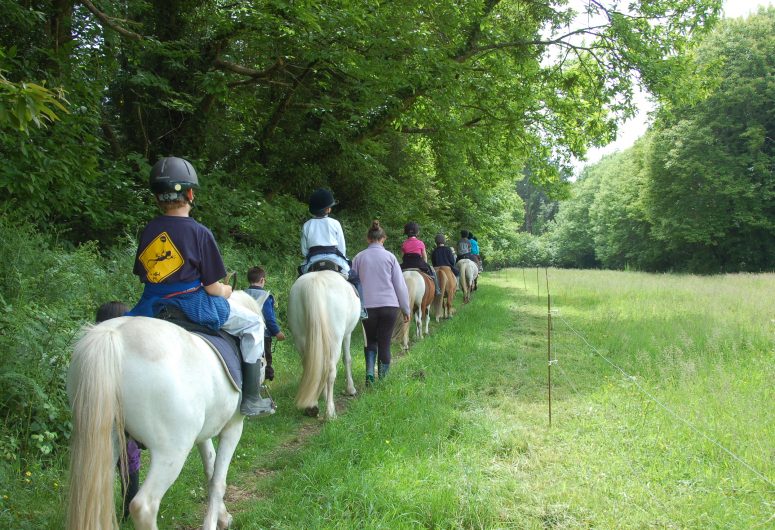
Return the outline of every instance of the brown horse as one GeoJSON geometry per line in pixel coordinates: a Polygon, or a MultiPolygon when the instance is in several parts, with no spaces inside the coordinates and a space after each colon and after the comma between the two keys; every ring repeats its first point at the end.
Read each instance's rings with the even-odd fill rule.
{"type": "Polygon", "coordinates": [[[448,266],[441,266],[435,268],[436,273],[442,294],[436,297],[433,304],[433,309],[437,323],[441,318],[449,319],[454,312],[453,304],[456,291],[457,281],[452,269],[448,266]]]}
{"type": "Polygon", "coordinates": [[[435,287],[433,279],[428,275],[424,273],[420,273],[425,283],[425,293],[422,300],[421,311],[422,309],[422,320],[424,321],[425,327],[424,334],[429,336],[430,308],[434,301],[435,297],[435,287]]]}

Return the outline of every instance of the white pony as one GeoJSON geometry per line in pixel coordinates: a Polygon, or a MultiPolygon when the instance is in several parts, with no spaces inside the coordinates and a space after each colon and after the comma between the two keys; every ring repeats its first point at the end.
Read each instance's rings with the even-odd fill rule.
{"type": "MultiPolygon", "coordinates": [[[[227,529],[232,519],[223,502],[228,467],[242,433],[244,416],[240,414],[241,392],[233,386],[219,358],[204,340],[176,325],[162,320],[143,317],[119,317],[87,328],[75,346],[68,376],[68,390],[73,412],[68,530],[104,530],[118,528],[114,500],[114,477],[119,450],[125,456],[124,431],[150,451],[151,463],[145,480],[129,507],[135,528],[139,530],[156,530],[158,510],[162,497],[178,476],[192,447],[198,445],[208,485],[208,504],[203,525],[203,530],[227,529]],[[216,436],[220,437],[217,453],[211,439],[216,436]]],[[[231,296],[239,304],[260,315],[262,310],[248,294],[236,290],[231,296]]]]}
{"type": "Polygon", "coordinates": [[[464,298],[464,303],[469,303],[472,291],[476,289],[476,282],[479,272],[478,266],[474,261],[467,259],[460,259],[457,264],[460,271],[459,279],[464,298]]]}
{"type": "MultiPolygon", "coordinates": [[[[410,316],[414,316],[416,336],[418,340],[422,338],[423,308],[423,302],[426,292],[426,283],[422,274],[416,270],[407,270],[402,272],[408,289],[410,312],[410,316]]],[[[409,322],[403,322],[403,319],[398,318],[393,332],[393,340],[401,343],[401,348],[403,352],[407,352],[409,348],[409,322]]]]}
{"type": "Polygon", "coordinates": [[[291,288],[288,303],[288,326],[292,333],[295,345],[301,355],[303,371],[296,398],[296,407],[305,410],[307,414],[317,416],[319,395],[325,390],[326,410],[326,420],[337,417],[333,395],[338,363],[344,348],[344,361],[347,379],[347,394],[356,395],[351,370],[352,361],[350,351],[351,334],[360,319],[360,302],[353,287],[337,272],[326,270],[306,273],[298,278],[291,288]]]}

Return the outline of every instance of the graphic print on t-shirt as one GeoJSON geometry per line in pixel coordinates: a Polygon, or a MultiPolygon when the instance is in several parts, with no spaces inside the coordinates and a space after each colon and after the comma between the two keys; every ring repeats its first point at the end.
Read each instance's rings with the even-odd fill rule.
{"type": "Polygon", "coordinates": [[[159,283],[181,268],[184,263],[184,259],[170,238],[167,232],[162,232],[156,238],[152,240],[140,254],[138,259],[145,269],[147,278],[150,283],[159,283]]]}

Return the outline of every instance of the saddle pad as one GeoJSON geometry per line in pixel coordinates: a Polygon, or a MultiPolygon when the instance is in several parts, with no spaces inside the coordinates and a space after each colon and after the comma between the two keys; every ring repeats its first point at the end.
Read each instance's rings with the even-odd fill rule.
{"type": "Polygon", "coordinates": [[[236,390],[241,392],[242,386],[241,356],[235,348],[233,343],[219,336],[197,332],[191,332],[204,340],[214,351],[228,375],[230,381],[236,390]]]}

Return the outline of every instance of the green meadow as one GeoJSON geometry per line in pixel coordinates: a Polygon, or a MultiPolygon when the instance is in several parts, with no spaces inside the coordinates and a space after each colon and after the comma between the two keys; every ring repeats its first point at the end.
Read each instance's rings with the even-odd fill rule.
{"type": "MultiPolygon", "coordinates": [[[[354,333],[353,356],[358,397],[338,400],[339,419],[328,423],[305,417],[291,405],[301,367],[290,342],[280,343],[275,353],[277,378],[271,389],[280,410],[274,417],[249,421],[230,471],[227,504],[238,528],[349,528],[353,529],[448,528],[771,528],[775,526],[775,412],[773,405],[775,309],[775,274],[712,276],[653,275],[633,272],[509,269],[483,275],[470,305],[456,300],[457,313],[451,320],[432,325],[431,336],[414,343],[406,356],[396,358],[389,379],[365,390],[360,333],[354,333]],[[551,366],[552,423],[548,423],[548,355],[557,360],[551,366]],[[551,350],[547,344],[547,280],[552,304],[551,350]]],[[[3,518],[33,527],[61,528],[62,488],[50,486],[58,477],[56,469],[37,469],[15,488],[19,497],[5,500],[3,518]]],[[[193,451],[183,474],[162,501],[160,527],[188,529],[200,526],[206,495],[197,451],[193,451]]],[[[341,394],[345,380],[341,374],[336,383],[341,394]]]]}

